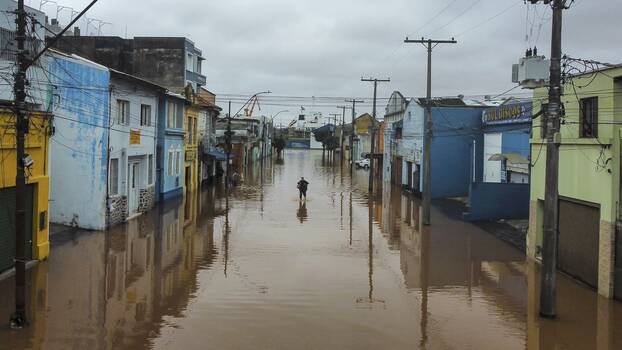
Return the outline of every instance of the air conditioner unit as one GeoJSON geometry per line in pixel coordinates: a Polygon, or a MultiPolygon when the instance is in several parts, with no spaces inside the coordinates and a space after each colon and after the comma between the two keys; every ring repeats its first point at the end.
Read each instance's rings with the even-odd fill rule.
{"type": "Polygon", "coordinates": [[[546,60],[544,56],[528,56],[530,57],[521,58],[518,64],[514,64],[512,67],[512,82],[520,84],[523,88],[529,89],[533,89],[545,86],[548,84],[550,73],[550,60],[546,60]]]}

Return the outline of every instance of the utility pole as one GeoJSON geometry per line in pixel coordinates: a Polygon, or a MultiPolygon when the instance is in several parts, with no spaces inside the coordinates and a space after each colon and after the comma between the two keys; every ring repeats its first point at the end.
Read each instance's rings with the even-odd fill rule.
{"type": "Polygon", "coordinates": [[[10,326],[15,329],[21,329],[28,325],[26,314],[26,299],[25,272],[27,256],[26,251],[27,238],[25,230],[26,224],[26,181],[24,160],[26,156],[25,149],[25,139],[28,132],[29,124],[28,116],[24,114],[26,110],[26,90],[27,80],[26,75],[28,68],[38,60],[55,42],[99,0],[92,0],[88,6],[73,19],[69,25],[47,43],[40,52],[31,52],[26,49],[26,32],[28,15],[25,9],[24,0],[17,0],[16,19],[16,34],[15,38],[17,45],[17,71],[14,78],[13,90],[15,99],[14,103],[16,152],[15,211],[15,236],[16,240],[15,255],[15,311],[10,318],[10,326]]]}
{"type": "Polygon", "coordinates": [[[345,158],[345,152],[344,148],[345,138],[344,140],[345,134],[345,129],[344,131],[345,125],[345,112],[348,107],[344,105],[345,106],[338,106],[336,107],[342,109],[341,129],[340,140],[340,149],[341,167],[343,170],[343,162],[345,158]]]}
{"type": "Polygon", "coordinates": [[[25,136],[28,131],[28,118],[24,115],[26,98],[26,73],[28,66],[25,47],[26,37],[27,16],[23,0],[18,0],[16,13],[17,69],[14,80],[15,112],[16,118],[15,122],[16,134],[16,184],[15,194],[16,198],[15,217],[15,232],[16,236],[15,255],[15,311],[10,320],[11,327],[20,329],[27,325],[26,310],[25,270],[26,260],[26,235],[25,231],[26,223],[26,184],[24,163],[25,153],[25,136]]]}
{"type": "Polygon", "coordinates": [[[227,197],[228,197],[230,182],[230,157],[232,145],[232,137],[233,133],[231,129],[231,121],[232,117],[231,112],[231,101],[229,101],[228,104],[227,127],[225,134],[226,150],[226,163],[225,182],[225,186],[227,193],[227,197]]]}
{"type": "Polygon", "coordinates": [[[407,36],[404,43],[418,43],[422,44],[426,47],[428,55],[427,70],[427,90],[425,114],[424,148],[423,153],[424,181],[422,223],[425,225],[430,225],[431,190],[431,149],[433,125],[431,108],[432,102],[431,84],[432,76],[431,77],[432,52],[435,47],[440,44],[455,44],[458,42],[452,38],[451,40],[435,40],[422,38],[419,40],[410,40],[407,36]]]}
{"type": "Polygon", "coordinates": [[[390,79],[383,79],[369,78],[367,79],[361,78],[362,82],[374,82],[373,101],[372,124],[370,129],[371,137],[370,162],[369,185],[368,190],[372,193],[374,186],[374,168],[375,146],[375,137],[377,125],[376,126],[377,121],[376,117],[377,111],[377,88],[378,82],[390,82],[390,79]]]}
{"type": "MultiPolygon", "coordinates": [[[[548,109],[546,114],[547,132],[547,142],[544,215],[544,228],[542,258],[541,287],[540,294],[540,316],[547,318],[556,318],[556,286],[557,252],[559,229],[559,197],[558,186],[559,164],[561,102],[561,87],[562,25],[562,13],[566,6],[566,0],[553,0],[551,55],[549,99],[548,109]]],[[[531,0],[532,3],[537,3],[537,0],[531,0]]],[[[543,1],[548,4],[550,0],[543,1]]]]}
{"type": "MultiPolygon", "coordinates": [[[[330,113],[329,115],[333,117],[334,122],[334,126],[336,129],[337,122],[337,118],[341,115],[338,113],[330,113]]],[[[333,154],[332,155],[332,160],[334,163],[334,149],[330,150],[329,151],[329,155],[333,154]]],[[[332,136],[334,136],[334,131],[333,134],[332,136]]]]}
{"type": "Polygon", "coordinates": [[[356,104],[359,103],[363,103],[366,101],[362,100],[358,100],[355,98],[351,99],[346,99],[345,102],[352,103],[352,118],[351,122],[352,126],[352,131],[350,137],[350,172],[352,175],[354,163],[354,149],[353,151],[354,135],[355,130],[354,125],[354,121],[356,118],[356,104]]]}

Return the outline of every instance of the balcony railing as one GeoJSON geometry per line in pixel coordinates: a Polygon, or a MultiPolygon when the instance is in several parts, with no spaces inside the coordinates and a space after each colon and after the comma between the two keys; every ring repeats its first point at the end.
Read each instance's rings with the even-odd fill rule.
{"type": "Polygon", "coordinates": [[[202,86],[206,84],[206,76],[203,75],[199,73],[186,70],[186,79],[195,83],[202,86]]]}

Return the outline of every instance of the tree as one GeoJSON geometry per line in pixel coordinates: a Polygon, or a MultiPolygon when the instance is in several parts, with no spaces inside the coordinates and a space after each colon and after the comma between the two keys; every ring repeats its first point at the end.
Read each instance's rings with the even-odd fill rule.
{"type": "Polygon", "coordinates": [[[286,147],[286,141],[282,136],[278,136],[273,142],[273,146],[277,151],[277,158],[280,158],[282,150],[286,147]]]}
{"type": "Polygon", "coordinates": [[[326,143],[328,139],[332,136],[332,134],[328,128],[320,128],[313,131],[315,140],[320,143],[322,144],[322,149],[323,151],[322,156],[324,159],[327,144],[326,143]]]}

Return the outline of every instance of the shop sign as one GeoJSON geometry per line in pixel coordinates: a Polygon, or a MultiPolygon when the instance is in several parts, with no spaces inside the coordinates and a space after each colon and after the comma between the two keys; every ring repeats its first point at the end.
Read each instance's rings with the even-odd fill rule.
{"type": "Polygon", "coordinates": [[[526,103],[518,103],[490,108],[482,112],[482,120],[484,124],[491,125],[505,124],[530,122],[532,118],[532,105],[531,101],[526,103]]]}

